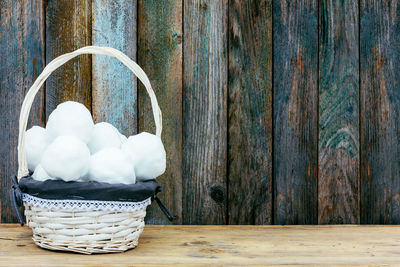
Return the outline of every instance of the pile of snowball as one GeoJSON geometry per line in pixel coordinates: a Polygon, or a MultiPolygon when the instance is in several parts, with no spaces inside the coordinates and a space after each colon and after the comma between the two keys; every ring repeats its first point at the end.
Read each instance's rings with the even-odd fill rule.
{"type": "Polygon", "coordinates": [[[25,144],[28,169],[33,173],[32,177],[36,180],[42,181],[50,179],[60,179],[66,181],[95,181],[116,184],[116,183],[131,184],[150,179],[154,179],[165,172],[166,164],[166,153],[160,138],[152,134],[144,132],[128,138],[122,134],[111,124],[104,122],[94,124],[90,111],[83,105],[76,102],[68,101],[59,105],[49,116],[46,127],[34,126],[25,133],[25,144]]]}

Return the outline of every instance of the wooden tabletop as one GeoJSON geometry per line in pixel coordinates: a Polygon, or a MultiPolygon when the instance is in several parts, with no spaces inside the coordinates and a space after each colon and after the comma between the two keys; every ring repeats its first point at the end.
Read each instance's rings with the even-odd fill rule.
{"type": "Polygon", "coordinates": [[[137,248],[123,253],[95,255],[84,255],[62,252],[54,252],[36,247],[31,238],[31,229],[10,224],[2,224],[0,228],[0,266],[93,266],[174,265],[182,266],[195,265],[272,265],[276,264],[291,265],[304,265],[313,264],[317,265],[358,264],[393,264],[400,265],[400,226],[251,226],[146,226],[137,248]]]}

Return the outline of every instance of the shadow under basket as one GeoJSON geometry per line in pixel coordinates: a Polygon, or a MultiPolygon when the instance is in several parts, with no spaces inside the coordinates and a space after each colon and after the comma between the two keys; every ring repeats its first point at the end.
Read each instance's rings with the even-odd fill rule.
{"type": "Polygon", "coordinates": [[[162,115],[154,92],[147,76],[141,67],[120,51],[109,47],[88,46],[55,58],[47,65],[26,94],[21,109],[19,121],[18,156],[18,177],[12,177],[13,183],[10,193],[11,203],[19,221],[23,226],[24,222],[18,207],[24,205],[27,225],[32,228],[34,242],[39,246],[48,249],[70,251],[88,254],[95,253],[121,252],[137,246],[139,237],[144,227],[144,220],[146,213],[146,208],[154,199],[171,221],[172,217],[156,195],[160,190],[155,180],[140,182],[130,185],[101,183],[92,181],[86,182],[66,182],[59,180],[36,181],[29,176],[25,147],[25,135],[30,110],[35,96],[51,73],[73,58],[83,54],[107,55],[116,58],[132,71],[143,84],[150,98],[157,136],[161,138],[162,128],[162,115]]]}

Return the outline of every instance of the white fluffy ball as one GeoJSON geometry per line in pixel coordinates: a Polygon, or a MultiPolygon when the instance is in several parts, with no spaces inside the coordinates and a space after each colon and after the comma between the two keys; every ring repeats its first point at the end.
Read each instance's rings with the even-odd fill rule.
{"type": "Polygon", "coordinates": [[[127,141],[127,137],[125,135],[121,134],[120,133],[121,143],[121,147],[122,145],[122,144],[126,142],[127,141]]]}
{"type": "Polygon", "coordinates": [[[87,174],[90,160],[90,152],[86,144],[75,136],[59,136],[49,145],[43,154],[41,164],[45,171],[52,177],[61,179],[65,181],[75,181],[87,174]]]}
{"type": "Polygon", "coordinates": [[[48,137],[45,129],[39,126],[34,126],[25,132],[25,144],[26,156],[29,170],[34,171],[39,164],[41,160],[43,153],[48,145],[49,143],[48,137]]]}
{"type": "Polygon", "coordinates": [[[75,136],[82,140],[83,142],[88,143],[90,140],[91,135],[94,124],[91,114],[87,108],[83,104],[76,102],[71,101],[67,101],[58,105],[56,109],[50,114],[46,127],[50,140],[54,140],[56,137],[64,135],[70,135],[75,136]]]}
{"type": "Polygon", "coordinates": [[[38,181],[52,180],[54,180],[54,178],[50,177],[47,172],[43,169],[43,167],[39,164],[34,171],[32,178],[38,181]]]}
{"type": "Polygon", "coordinates": [[[114,184],[118,183],[129,184],[134,184],[136,180],[134,169],[127,155],[122,152],[122,150],[114,147],[109,147],[102,150],[91,156],[90,162],[89,175],[89,180],[114,184]]]}
{"type": "Polygon", "coordinates": [[[135,173],[138,180],[144,180],[153,179],[161,175],[165,172],[166,166],[166,152],[162,143],[161,139],[155,135],[145,132],[139,134],[134,136],[130,136],[126,142],[122,146],[122,150],[131,158],[131,162],[135,169],[135,173]]]}
{"type": "Polygon", "coordinates": [[[114,126],[109,123],[105,122],[101,122],[96,124],[95,124],[92,131],[91,138],[88,144],[88,146],[92,154],[93,154],[105,148],[110,147],[120,148],[121,146],[122,140],[119,132],[114,126]]]}

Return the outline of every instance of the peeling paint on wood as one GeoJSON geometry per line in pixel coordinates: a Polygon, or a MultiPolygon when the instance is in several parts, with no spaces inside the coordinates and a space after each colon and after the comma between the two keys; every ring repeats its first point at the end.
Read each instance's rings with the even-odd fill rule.
{"type": "MultiPolygon", "coordinates": [[[[116,127],[124,134],[128,136],[136,134],[137,128],[137,107],[136,100],[137,96],[136,83],[136,78],[132,72],[124,65],[116,59],[108,56],[98,55],[93,55],[92,66],[92,111],[95,123],[105,121],[111,123],[116,127]]],[[[129,0],[107,1],[96,0],[92,2],[92,44],[98,46],[108,46],[120,50],[133,60],[136,61],[136,1],[129,0]]]]}
{"type": "Polygon", "coordinates": [[[228,121],[229,127],[229,181],[228,204],[229,224],[272,224],[272,218],[272,87],[272,0],[255,1],[251,3],[247,1],[231,0],[229,4],[229,113],[228,121]]]}
{"type": "Polygon", "coordinates": [[[359,44],[358,38],[359,16],[358,2],[347,0],[341,1],[325,0],[320,3],[319,21],[320,25],[320,49],[319,53],[320,63],[319,73],[320,77],[319,100],[319,186],[318,190],[319,206],[319,223],[359,223],[359,217],[359,77],[359,56],[358,52],[359,44]]]}
{"type": "MultiPolygon", "coordinates": [[[[175,218],[173,223],[177,224],[182,223],[182,29],[182,1],[174,0],[165,1],[149,0],[139,0],[138,12],[139,16],[138,21],[138,59],[139,63],[148,75],[157,96],[158,102],[163,113],[163,129],[162,138],[167,154],[167,168],[165,174],[157,178],[157,182],[162,186],[162,192],[158,194],[175,218]]],[[[145,131],[155,133],[154,121],[149,97],[143,85],[140,85],[138,94],[139,118],[139,132],[145,131]]],[[[170,223],[162,212],[155,204],[148,208],[147,224],[166,224],[170,223]]]]}
{"type": "MultiPolygon", "coordinates": [[[[17,153],[18,125],[20,110],[25,94],[44,67],[44,38],[43,1],[25,1],[0,0],[0,46],[1,50],[0,57],[0,152],[1,161],[0,168],[1,189],[0,193],[1,199],[1,222],[15,222],[16,218],[10,206],[9,191],[11,184],[10,177],[17,175],[17,153]]],[[[42,88],[38,93],[32,106],[28,127],[29,128],[33,125],[39,125],[43,126],[45,121],[44,106],[44,91],[42,88]]]]}
{"type": "Polygon", "coordinates": [[[302,1],[274,1],[274,126],[274,187],[275,202],[274,223],[279,224],[318,224],[318,218],[318,6],[316,0],[306,0],[302,1]]]}

